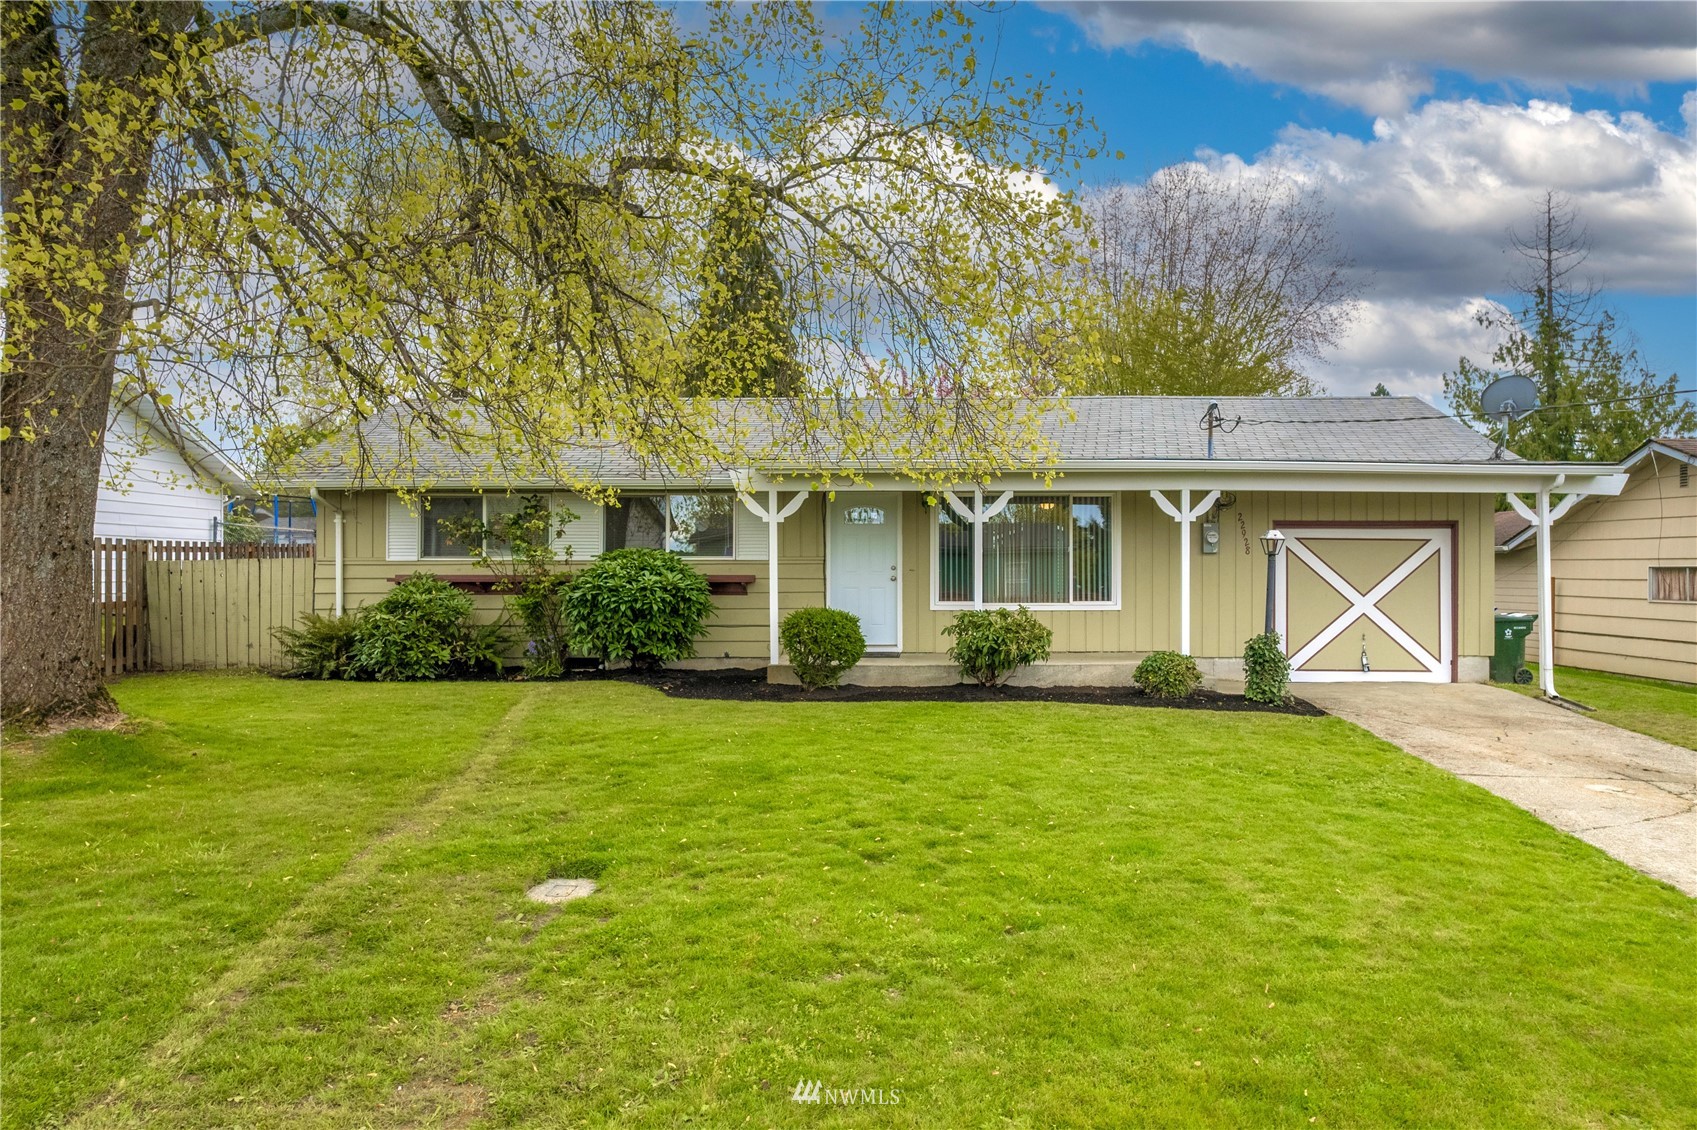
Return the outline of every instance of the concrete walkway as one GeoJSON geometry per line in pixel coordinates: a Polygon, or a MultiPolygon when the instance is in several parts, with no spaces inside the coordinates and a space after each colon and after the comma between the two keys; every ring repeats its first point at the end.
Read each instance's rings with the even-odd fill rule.
{"type": "Polygon", "coordinates": [[[1476,783],[1640,871],[1697,896],[1697,752],[1601,723],[1555,705],[1485,684],[1297,684],[1291,689],[1299,696],[1468,781],[1476,783]]]}

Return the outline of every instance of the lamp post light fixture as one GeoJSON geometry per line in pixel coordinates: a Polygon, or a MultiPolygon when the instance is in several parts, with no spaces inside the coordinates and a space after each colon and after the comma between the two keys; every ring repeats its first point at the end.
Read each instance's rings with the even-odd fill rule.
{"type": "Polygon", "coordinates": [[[1286,537],[1279,531],[1274,529],[1261,536],[1260,543],[1267,558],[1267,579],[1265,613],[1265,633],[1271,635],[1274,631],[1275,587],[1275,560],[1284,547],[1286,537]]]}

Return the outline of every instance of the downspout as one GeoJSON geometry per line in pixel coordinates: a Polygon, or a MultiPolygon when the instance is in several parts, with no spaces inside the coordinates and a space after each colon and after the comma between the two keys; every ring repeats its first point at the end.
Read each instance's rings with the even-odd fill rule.
{"type": "MultiPolygon", "coordinates": [[[[339,618],[344,614],[345,598],[344,539],[344,514],[341,506],[332,507],[332,517],[334,532],[334,615],[339,618]]],[[[315,505],[323,500],[315,486],[309,489],[309,495],[315,505]]]]}

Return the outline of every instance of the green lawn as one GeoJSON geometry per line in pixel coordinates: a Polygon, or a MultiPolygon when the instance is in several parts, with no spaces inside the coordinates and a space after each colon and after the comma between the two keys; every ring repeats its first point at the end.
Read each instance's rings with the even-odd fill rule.
{"type": "Polygon", "coordinates": [[[819,1125],[917,1126],[1676,1126],[1697,1124],[1697,903],[1339,720],[1040,704],[747,704],[674,700],[628,684],[378,686],[171,675],[129,680],[116,690],[136,729],[9,744],[4,756],[3,1118],[5,1126],[819,1125]],[[899,1094],[899,1105],[835,1110],[789,1101],[798,1079],[899,1094]],[[602,892],[554,912],[525,902],[523,889],[550,874],[597,876],[602,892]]]}
{"type": "MultiPolygon", "coordinates": [[[[1556,666],[1556,689],[1560,696],[1593,708],[1595,712],[1589,716],[1616,726],[1642,733],[1697,750],[1697,685],[1671,682],[1556,666]]],[[[1536,679],[1537,666],[1533,664],[1534,680],[1530,686],[1514,686],[1514,690],[1533,695],[1541,694],[1536,679]]]]}

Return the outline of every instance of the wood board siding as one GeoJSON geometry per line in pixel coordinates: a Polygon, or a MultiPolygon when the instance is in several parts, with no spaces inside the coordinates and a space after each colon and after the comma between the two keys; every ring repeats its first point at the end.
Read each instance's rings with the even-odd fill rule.
{"type": "MultiPolygon", "coordinates": [[[[1221,553],[1200,553],[1200,524],[1193,526],[1192,651],[1200,658],[1240,657],[1244,641],[1263,627],[1266,562],[1257,538],[1275,522],[1455,522],[1459,611],[1456,653],[1464,657],[1489,655],[1493,574],[1492,499],[1486,495],[1367,494],[1241,493],[1235,506],[1221,512],[1221,553]]],[[[1055,631],[1055,652],[1142,652],[1178,646],[1179,526],[1160,512],[1145,491],[1114,494],[1114,522],[1118,524],[1120,608],[1042,611],[1036,614],[1055,631]]],[[[393,562],[386,559],[384,543],[388,496],[381,491],[326,495],[329,505],[320,508],[319,554],[314,577],[314,603],[321,613],[333,607],[334,537],[331,506],[346,504],[346,601],[350,609],[377,601],[392,588],[391,576],[407,572],[465,573],[465,562],[393,562]]],[[[745,595],[715,597],[718,610],[700,647],[702,657],[763,660],[767,653],[767,562],[739,541],[738,560],[698,562],[703,572],[752,574],[755,578],[745,595]]],[[[955,613],[931,608],[931,512],[914,492],[903,507],[903,650],[912,654],[945,652],[948,641],[941,633],[955,613]]],[[[825,603],[824,497],[816,494],[784,523],[780,532],[780,611],[825,603]]],[[[474,596],[481,613],[493,617],[502,609],[500,595],[474,596]]],[[[738,524],[742,541],[753,526],[738,524]]]]}
{"type": "MultiPolygon", "coordinates": [[[[1583,501],[1555,525],[1551,549],[1556,625],[1554,656],[1559,665],[1686,682],[1697,682],[1697,604],[1650,601],[1647,576],[1652,566],[1697,565],[1697,483],[1680,488],[1677,461],[1663,457],[1638,465],[1621,496],[1583,501]]],[[[1535,543],[1530,542],[1510,553],[1498,555],[1495,603],[1502,610],[1537,611],[1535,543]]],[[[1528,655],[1536,657],[1536,631],[1528,644],[1528,655]]]]}
{"type": "Polygon", "coordinates": [[[178,450],[127,409],[116,413],[107,435],[97,496],[94,534],[98,538],[119,539],[200,541],[215,537],[224,511],[224,491],[219,485],[204,483],[178,450]]]}
{"type": "MultiPolygon", "coordinates": [[[[326,493],[328,504],[319,508],[319,555],[313,581],[314,607],[323,614],[334,608],[334,506],[345,505],[344,599],[349,610],[377,602],[393,588],[393,576],[421,571],[436,574],[464,574],[476,570],[468,561],[388,559],[385,544],[390,494],[383,492],[326,493]]],[[[744,555],[751,527],[738,523],[737,558],[693,562],[702,573],[753,575],[747,594],[714,596],[716,611],[697,650],[702,658],[766,659],[768,652],[768,575],[763,523],[759,528],[761,547],[759,557],[744,555]]],[[[823,497],[810,497],[780,528],[780,613],[824,604],[823,497]]],[[[472,594],[480,617],[492,619],[501,614],[504,602],[501,594],[472,594]]],[[[522,641],[515,643],[515,656],[523,647],[522,641]]]]}

